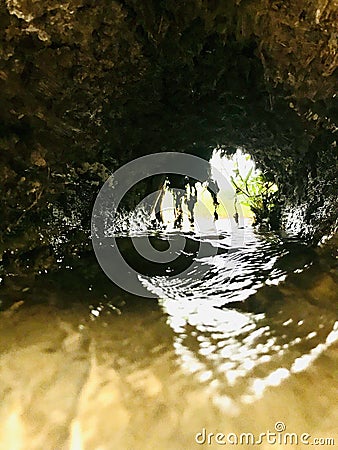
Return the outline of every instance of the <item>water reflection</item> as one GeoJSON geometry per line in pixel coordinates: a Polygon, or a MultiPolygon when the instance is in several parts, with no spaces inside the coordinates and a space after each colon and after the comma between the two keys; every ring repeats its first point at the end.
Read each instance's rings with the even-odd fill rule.
{"type": "Polygon", "coordinates": [[[312,266],[316,254],[300,242],[281,238],[273,234],[259,234],[249,224],[243,229],[238,229],[240,246],[226,245],[223,240],[215,239],[213,243],[229,250],[211,258],[203,258],[196,263],[210,265],[207,274],[199,280],[162,276],[140,277],[145,286],[160,297],[159,303],[168,317],[168,323],[175,333],[174,347],[182,368],[200,382],[208,386],[213,403],[224,412],[231,415],[240,415],[243,407],[260,399],[268,388],[277,387],[292,375],[304,371],[337,340],[338,324],[334,311],[322,310],[320,304],[312,305],[303,290],[293,286],[293,297],[284,292],[285,288],[275,288],[292,274],[298,274],[312,266]]]}
{"type": "MultiPolygon", "coordinates": [[[[226,232],[219,237],[189,235],[190,242],[203,239],[220,250],[219,254],[194,260],[195,265],[204,264],[209,268],[202,280],[177,277],[173,274],[145,274],[140,277],[146,288],[158,293],[159,301],[135,298],[115,289],[91,261],[84,261],[82,267],[34,280],[31,286],[21,285],[18,280],[7,281],[2,290],[1,299],[11,298],[13,306],[0,313],[0,448],[27,449],[55,448],[76,450],[107,449],[162,449],[195,448],[194,435],[204,427],[211,431],[259,433],[272,427],[277,420],[284,420],[289,431],[308,432],[315,436],[334,436],[335,399],[333,381],[336,360],[333,352],[338,336],[336,309],[336,284],[333,261],[327,256],[323,258],[300,242],[269,233],[258,233],[249,227],[238,230],[238,245],[228,240],[226,232]]],[[[181,257],[189,259],[194,251],[193,244],[181,257]]]]}
{"type": "MultiPolygon", "coordinates": [[[[175,350],[181,362],[181,366],[187,373],[194,374],[199,381],[210,384],[214,403],[229,414],[240,414],[242,404],[252,403],[261,398],[267,388],[277,386],[292,374],[305,370],[331,345],[338,339],[338,326],[333,313],[331,317],[317,314],[306,320],[294,320],[295,313],[302,317],[294,304],[280,302],[278,310],[274,305],[265,313],[258,313],[235,311],[227,309],[219,309],[205,303],[186,300],[182,302],[171,299],[162,299],[161,304],[168,315],[168,322],[176,334],[174,342],[175,350]]],[[[299,307],[306,310],[306,302],[299,299],[299,307]]]]}

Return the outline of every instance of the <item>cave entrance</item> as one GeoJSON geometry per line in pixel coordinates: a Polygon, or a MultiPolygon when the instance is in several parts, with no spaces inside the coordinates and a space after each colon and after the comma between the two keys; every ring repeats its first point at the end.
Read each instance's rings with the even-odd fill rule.
{"type": "Polygon", "coordinates": [[[235,226],[243,227],[247,224],[258,223],[264,220],[263,215],[270,213],[266,209],[271,208],[272,202],[278,191],[276,184],[267,181],[262,173],[257,167],[253,159],[242,148],[238,148],[232,155],[225,155],[220,148],[215,148],[210,159],[211,171],[209,179],[204,182],[196,182],[188,181],[183,189],[172,188],[168,177],[164,182],[159,196],[156,201],[153,212],[154,218],[156,214],[156,205],[159,209],[158,217],[167,231],[178,229],[185,231],[193,231],[199,233],[207,233],[213,230],[219,232],[228,231],[235,226]]]}

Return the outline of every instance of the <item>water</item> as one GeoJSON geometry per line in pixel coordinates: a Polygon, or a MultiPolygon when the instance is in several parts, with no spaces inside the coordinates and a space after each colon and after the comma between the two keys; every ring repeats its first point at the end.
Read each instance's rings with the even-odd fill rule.
{"type": "MultiPolygon", "coordinates": [[[[313,250],[296,239],[271,233],[256,232],[248,223],[231,235],[225,231],[217,235],[183,233],[186,245],[175,262],[162,265],[145,264],[132,249],[130,238],[124,234],[117,240],[121,250],[139,274],[139,282],[144,289],[156,295],[157,299],[138,298],[116,288],[101,272],[95,260],[86,257],[76,265],[32,280],[9,277],[1,290],[0,337],[0,449],[131,449],[169,449],[220,448],[213,435],[209,444],[199,445],[195,440],[196,433],[219,433],[252,433],[256,436],[268,430],[273,431],[277,422],[283,422],[290,433],[309,433],[312,438],[338,438],[335,428],[337,417],[335,376],[337,364],[337,326],[335,256],[330,248],[313,250]],[[197,249],[201,241],[205,244],[205,253],[199,258],[197,249]],[[185,276],[179,276],[182,268],[187,270],[185,276]]],[[[167,241],[182,238],[182,231],[151,233],[151,240],[156,249],[167,249],[167,241]]],[[[295,448],[294,445],[270,444],[265,441],[259,448],[295,448]]],[[[144,231],[133,236],[141,242],[149,237],[144,231]]]]}

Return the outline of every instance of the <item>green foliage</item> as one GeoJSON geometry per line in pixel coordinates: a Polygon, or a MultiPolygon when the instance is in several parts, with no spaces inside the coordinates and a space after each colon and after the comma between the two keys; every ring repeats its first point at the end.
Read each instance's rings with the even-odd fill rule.
{"type": "Polygon", "coordinates": [[[278,198],[278,188],[276,184],[271,181],[268,181],[260,171],[255,169],[254,165],[250,160],[250,155],[243,155],[234,161],[233,174],[230,178],[236,193],[235,206],[237,202],[250,208],[254,215],[256,224],[262,224],[266,225],[270,228],[278,228],[280,206],[278,198]],[[243,157],[248,164],[243,164],[243,157]],[[242,161],[238,161],[241,157],[242,161]]]}

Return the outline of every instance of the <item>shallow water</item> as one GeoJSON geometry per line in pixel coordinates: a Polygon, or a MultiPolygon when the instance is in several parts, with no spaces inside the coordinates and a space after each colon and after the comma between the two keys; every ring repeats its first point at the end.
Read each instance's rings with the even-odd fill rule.
{"type": "MultiPolygon", "coordinates": [[[[214,435],[203,445],[196,443],[195,436],[205,428],[207,433],[253,433],[258,440],[259,433],[276,432],[275,423],[283,422],[287,430],[278,434],[281,440],[285,433],[308,433],[310,445],[317,438],[338,438],[335,427],[337,421],[336,390],[337,342],[338,333],[335,259],[331,251],[315,251],[297,240],[270,233],[259,233],[247,226],[230,239],[226,232],[216,237],[186,234],[187,244],[179,263],[156,269],[133,256],[128,236],[120,237],[119,243],[140,273],[140,285],[157,296],[157,300],[132,296],[118,289],[101,273],[95,260],[90,257],[71,267],[64,267],[57,273],[44,275],[32,280],[9,277],[2,288],[0,300],[0,449],[122,449],[170,449],[219,448],[214,435]],[[196,246],[202,240],[211,253],[196,259],[196,246]],[[182,267],[190,267],[185,276],[178,276],[182,267]]],[[[156,247],[161,247],[167,239],[175,241],[177,234],[151,236],[156,247]]],[[[260,448],[296,448],[289,443],[269,443],[264,438],[260,448]]],[[[253,444],[245,445],[241,448],[253,448],[253,444]]],[[[334,448],[331,444],[320,448],[334,448]]]]}

